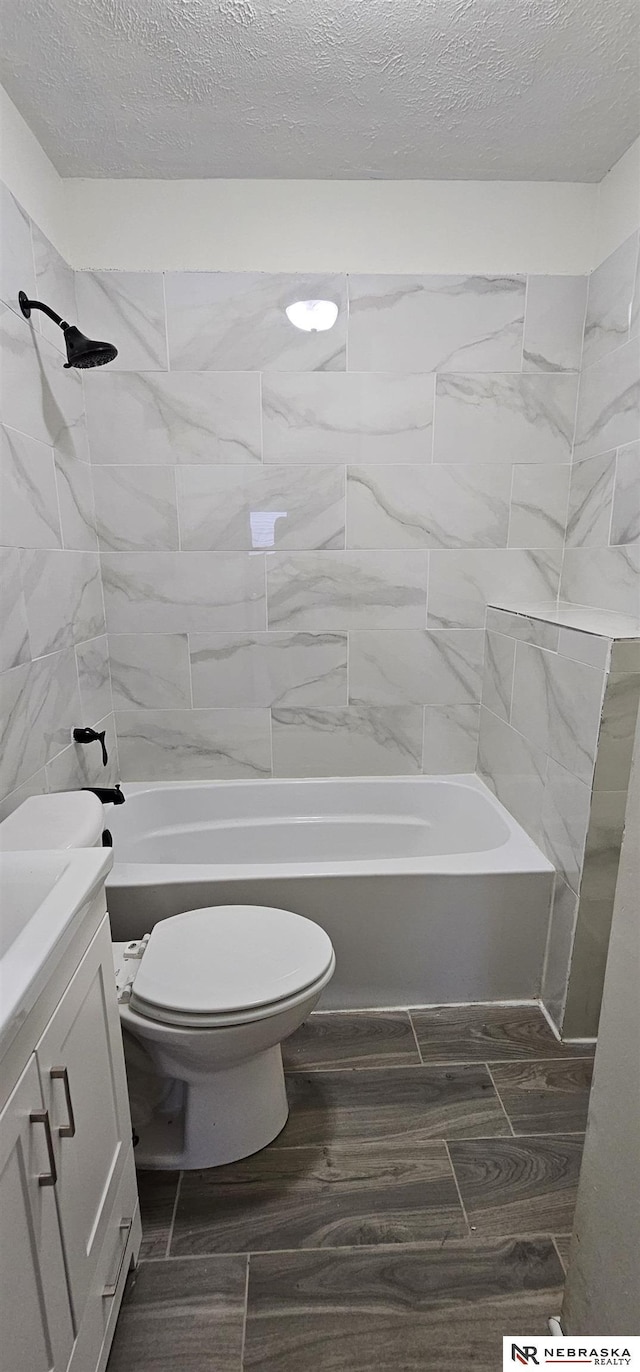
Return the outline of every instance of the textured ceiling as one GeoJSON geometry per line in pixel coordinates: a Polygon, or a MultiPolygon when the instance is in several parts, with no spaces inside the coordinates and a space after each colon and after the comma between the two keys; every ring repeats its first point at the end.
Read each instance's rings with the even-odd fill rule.
{"type": "Polygon", "coordinates": [[[1,0],[2,30],[1,80],[61,173],[66,176],[137,177],[429,178],[599,180],[639,133],[639,0],[137,0],[1,0]]]}

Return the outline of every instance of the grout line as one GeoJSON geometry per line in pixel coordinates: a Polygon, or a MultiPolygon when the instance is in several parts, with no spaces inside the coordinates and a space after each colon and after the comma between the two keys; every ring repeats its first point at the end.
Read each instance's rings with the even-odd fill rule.
{"type": "Polygon", "coordinates": [[[475,1227],[472,1229],[463,1199],[454,1165],[451,1156],[448,1141],[444,1140],[444,1144],[455,1185],[465,1222],[467,1226],[469,1233],[475,1232],[475,1227]]]}
{"type": "Polygon", "coordinates": [[[512,1137],[515,1137],[515,1131],[512,1123],[498,1089],[489,1064],[485,1061],[484,1065],[490,1077],[495,1092],[506,1119],[509,1127],[510,1132],[512,1137]]]}
{"type": "Polygon", "coordinates": [[[573,474],[576,458],[577,423],[579,413],[581,392],[583,381],[583,360],[585,328],[588,309],[589,285],[588,280],[586,295],[582,331],[580,359],[577,375],[577,381],[569,459],[569,478],[562,544],[560,551],[560,569],[556,599],[556,603],[562,600],[565,570],[565,559],[568,547],[567,539],[571,508],[571,492],[573,481],[573,474]]]}
{"type": "Polygon", "coordinates": [[[592,1061],[592,1054],[582,1050],[578,1044],[575,1052],[568,1052],[564,1055],[546,1055],[542,1052],[534,1056],[483,1059],[449,1058],[429,1060],[424,1060],[414,1028],[414,1035],[421,1062],[389,1062],[382,1059],[376,1062],[351,1065],[340,1063],[333,1065],[323,1062],[316,1065],[312,1062],[289,1065],[285,1063],[285,1076],[311,1072],[316,1074],[325,1073],[355,1073],[387,1071],[413,1070],[437,1068],[472,1067],[478,1068],[510,1065],[516,1067],[523,1067],[546,1063],[562,1064],[579,1060],[592,1061]]]}
{"type": "MultiPolygon", "coordinates": [[[[34,226],[40,232],[39,227],[35,222],[31,215],[27,215],[29,228],[29,241],[31,253],[31,263],[33,274],[33,281],[35,293],[35,297],[39,299],[39,288],[38,273],[36,267],[36,252],[34,240],[34,226]]],[[[42,322],[38,313],[38,331],[42,332],[42,322]]],[[[17,197],[12,197],[21,210],[22,207],[17,197]]],[[[19,317],[24,318],[20,310],[19,317]]],[[[18,310],[14,310],[14,313],[18,314],[18,310]]],[[[8,308],[13,308],[10,304],[8,308]]]]}
{"type": "Polygon", "coordinates": [[[258,404],[260,427],[260,463],[263,470],[265,466],[264,459],[264,440],[263,385],[263,371],[257,372],[258,380],[258,404]]]}
{"type": "MultiPolygon", "coordinates": [[[[585,1138],[585,1130],[577,1131],[571,1131],[564,1129],[555,1132],[547,1130],[547,1131],[535,1133],[529,1132],[513,1133],[513,1141],[520,1143],[531,1143],[535,1144],[538,1140],[555,1139],[564,1139],[569,1140],[585,1138]]],[[[493,1142],[501,1142],[512,1141],[507,1136],[494,1136],[493,1142]]],[[[455,1142],[460,1142],[467,1141],[461,1139],[455,1142]]]]}
{"type": "Polygon", "coordinates": [[[589,303],[590,286],[591,278],[595,269],[592,267],[587,272],[579,274],[584,276],[586,280],[586,286],[584,298],[584,308],[582,314],[582,319],[580,337],[580,352],[577,369],[578,375],[580,378],[583,369],[584,347],[585,332],[589,303]]]}
{"type": "Polygon", "coordinates": [[[556,1252],[559,1262],[566,1277],[568,1270],[564,1260],[559,1250],[557,1242],[557,1238],[555,1235],[551,1235],[551,1240],[556,1252]]]}
{"type": "MultiPolygon", "coordinates": [[[[534,748],[539,754],[544,751],[539,744],[535,743],[519,730],[511,723],[498,715],[485,704],[481,702],[482,708],[487,710],[491,715],[501,723],[509,728],[526,743],[529,749],[534,748]]],[[[553,656],[557,656],[556,650],[543,648],[538,645],[532,644],[526,644],[526,640],[517,639],[515,644],[524,643],[528,646],[534,647],[538,651],[553,656]]],[[[539,1005],[539,1001],[533,1002],[514,1002],[514,1004],[534,1004],[539,1005]]],[[[544,753],[546,763],[551,754],[544,753]]],[[[602,669],[596,668],[589,668],[593,671],[599,671],[602,669]]],[[[482,1002],[485,1004],[493,1004],[490,1002],[482,1002]]],[[[589,664],[580,664],[583,666],[589,666],[589,664]]],[[[581,778],[574,778],[580,781],[581,778]]],[[[586,786],[588,783],[581,783],[586,786]]],[[[555,765],[561,766],[560,763],[555,765]]],[[[570,772],[569,775],[574,776],[570,772]]],[[[565,660],[570,661],[570,659],[565,660]]]]}
{"type": "Polygon", "coordinates": [[[502,1058],[492,1059],[490,1063],[476,1059],[441,1059],[425,1062],[416,1037],[416,1042],[420,1056],[420,1062],[380,1062],[369,1065],[341,1065],[331,1066],[324,1063],[318,1064],[285,1065],[285,1076],[310,1073],[316,1074],[357,1073],[380,1071],[389,1072],[418,1068],[435,1069],[464,1067],[503,1066],[525,1067],[545,1063],[566,1064],[578,1061],[592,1061],[593,1054],[578,1051],[562,1056],[555,1055],[550,1057],[540,1056],[533,1058],[502,1058]]]}
{"type": "MultiPolygon", "coordinates": [[[[581,369],[578,375],[582,377],[599,365],[604,365],[613,358],[615,354],[620,352],[624,348],[628,346],[630,342],[634,342],[637,340],[627,337],[624,341],[616,344],[616,346],[603,353],[598,357],[581,369]]],[[[567,373],[574,376],[577,373],[567,373]]]]}
{"type": "Polygon", "coordinates": [[[613,524],[614,510],[616,498],[616,491],[618,483],[618,464],[620,448],[618,446],[614,451],[612,466],[613,470],[613,477],[610,494],[611,498],[608,526],[607,541],[606,545],[608,548],[625,545],[616,545],[612,543],[613,524]]]}
{"type": "Polygon", "coordinates": [[[432,413],[431,436],[431,449],[428,463],[432,465],[435,460],[435,439],[436,407],[437,381],[438,374],[435,370],[433,374],[432,391],[432,413]]]}
{"type": "Polygon", "coordinates": [[[182,545],[182,533],[180,513],[180,506],[183,494],[182,487],[182,482],[179,478],[178,469],[178,464],[174,462],[173,467],[174,480],[173,484],[176,515],[177,547],[176,551],[181,552],[186,551],[182,545]]]}
{"type": "Polygon", "coordinates": [[[351,301],[350,298],[350,272],[344,272],[345,290],[345,295],[344,299],[345,309],[345,360],[344,375],[348,374],[349,370],[349,349],[351,301]]]}
{"type": "Polygon", "coordinates": [[[509,501],[507,527],[507,535],[505,549],[511,549],[511,528],[513,512],[513,492],[515,476],[516,464],[512,462],[511,471],[509,495],[509,501]]]}
{"type": "Polygon", "coordinates": [[[348,499],[349,487],[349,478],[350,464],[346,462],[342,466],[344,485],[344,546],[345,550],[350,548],[349,538],[351,521],[349,518],[349,503],[348,499]]]}
{"type": "Polygon", "coordinates": [[[407,1013],[415,1042],[419,1060],[422,1065],[425,1065],[422,1053],[418,1039],[416,1030],[411,1012],[407,1010],[407,1013]]]}
{"type": "MultiPolygon", "coordinates": [[[[540,1010],[553,1034],[554,1038],[558,1043],[563,1043],[558,1026],[555,1023],[545,1005],[542,998],[539,1003],[540,1010]]],[[[556,871],[554,882],[554,888],[550,913],[549,918],[547,945],[545,948],[545,962],[543,971],[546,971],[546,958],[551,927],[551,919],[553,911],[553,899],[555,896],[555,884],[559,875],[556,871]]]]}
{"type": "Polygon", "coordinates": [[[425,549],[426,557],[425,611],[425,629],[430,629],[430,613],[429,609],[430,603],[432,568],[432,562],[431,553],[434,549],[425,549]]]}
{"type": "Polygon", "coordinates": [[[183,1173],[181,1170],[179,1173],[174,1203],[165,1252],[165,1260],[169,1257],[171,1244],[173,1239],[174,1228],[182,1181],[183,1173]]]}
{"type": "Polygon", "coordinates": [[[171,372],[171,367],[169,343],[168,322],[168,316],[166,296],[166,272],[162,270],[161,274],[163,302],[164,326],[164,334],[166,354],[166,368],[161,369],[165,374],[171,372]]]}
{"type": "MultiPolygon", "coordinates": [[[[558,883],[561,878],[556,870],[553,877],[551,888],[548,911],[547,928],[540,983],[541,1007],[547,981],[547,975],[549,968],[549,964],[552,935],[554,924],[554,913],[556,898],[559,889],[558,883]]],[[[545,787],[548,774],[548,763],[545,778],[545,787]]]]}
{"type": "Polygon", "coordinates": [[[509,692],[508,713],[508,717],[507,722],[511,728],[511,724],[513,712],[515,687],[516,669],[517,648],[519,640],[514,638],[514,649],[509,692]]]}
{"type": "MultiPolygon", "coordinates": [[[[52,447],[50,451],[56,497],[56,505],[58,517],[58,525],[60,537],[60,545],[61,549],[66,550],[66,540],[64,534],[61,507],[59,478],[63,479],[56,462],[55,448],[52,447]]],[[[95,512],[95,492],[93,478],[93,474],[90,464],[85,464],[89,466],[91,477],[91,489],[93,504],[94,521],[93,528],[96,540],[96,550],[99,554],[99,547],[97,531],[97,524],[95,512]]],[[[102,573],[100,568],[100,579],[102,588],[102,573]]],[[[103,600],[103,610],[104,608],[104,598],[103,600]]]]}
{"type": "Polygon", "coordinates": [[[189,682],[190,704],[189,708],[192,712],[194,708],[193,677],[192,666],[191,634],[191,631],[187,631],[186,637],[187,641],[187,663],[189,682]]]}
{"type": "Polygon", "coordinates": [[[271,776],[273,779],[275,773],[274,762],[273,731],[273,706],[267,707],[269,730],[270,769],[271,776]]]}
{"type": "Polygon", "coordinates": [[[406,1129],[401,1133],[378,1136],[366,1139],[359,1138],[319,1139],[312,1143],[279,1145],[275,1142],[268,1146],[273,1156],[291,1152],[306,1153],[325,1148],[339,1149],[345,1147],[355,1147],[364,1151],[375,1148],[379,1149],[408,1141],[423,1149],[442,1144],[487,1142],[497,1144],[516,1141],[522,1144],[526,1142],[535,1143],[541,1139],[584,1139],[586,1130],[572,1131],[564,1129],[555,1132],[549,1131],[536,1133],[526,1132],[508,1135],[498,1134],[463,1135],[447,1140],[443,1135],[435,1135],[424,1138],[418,1126],[416,1139],[412,1129],[406,1129]]]}
{"type": "MultiPolygon", "coordinates": [[[[263,563],[264,593],[264,632],[268,632],[271,627],[269,621],[269,590],[268,575],[267,552],[262,553],[263,563]]],[[[262,632],[263,630],[258,631],[262,632]]]]}
{"type": "Polygon", "coordinates": [[[525,372],[525,348],[527,329],[527,317],[529,301],[530,281],[531,273],[527,272],[525,276],[525,292],[523,316],[522,327],[522,343],[521,350],[520,375],[528,375],[525,372]]]}
{"type": "MultiPolygon", "coordinates": [[[[380,1006],[353,1007],[345,1009],[327,1009],[311,1012],[310,1021],[330,1015],[354,1016],[363,1014],[372,1015],[380,1015],[407,1011],[411,1014],[425,1011],[461,1009],[490,1009],[495,1008],[540,1009],[540,1004],[538,998],[522,999],[479,1000],[448,1002],[440,1001],[417,1005],[400,1004],[380,1006]]],[[[155,783],[160,786],[165,783],[155,783]]]]}
{"type": "Polygon", "coordinates": [[[251,1253],[247,1253],[246,1258],[246,1269],[243,1318],[240,1358],[240,1369],[244,1369],[244,1359],[246,1339],[246,1334],[248,1314],[248,1299],[251,1253]]]}
{"type": "Polygon", "coordinates": [[[475,1226],[470,1235],[452,1236],[418,1239],[401,1243],[355,1244],[315,1247],[311,1246],[262,1250],[224,1251],[217,1250],[205,1253],[177,1255],[168,1259],[158,1258],[140,1258],[140,1264],[155,1264],[167,1262],[203,1262],[217,1258],[248,1258],[294,1254],[298,1256],[316,1252],[326,1256],[344,1253],[371,1254],[379,1252],[400,1253],[406,1250],[414,1252],[441,1252],[445,1244],[450,1247],[458,1245],[468,1249],[471,1242],[479,1247],[496,1245],[509,1241],[515,1242],[525,1239],[548,1240],[555,1248],[555,1236],[549,1233],[549,1228],[516,1233],[492,1234],[478,1233],[475,1226]]]}

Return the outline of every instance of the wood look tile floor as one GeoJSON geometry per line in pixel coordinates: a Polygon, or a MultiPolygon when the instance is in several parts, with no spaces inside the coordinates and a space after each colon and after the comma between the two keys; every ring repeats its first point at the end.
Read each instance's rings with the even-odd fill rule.
{"type": "Polygon", "coordinates": [[[127,1290],[107,1372],[352,1372],[485,1371],[500,1366],[502,1333],[546,1333],[548,1318],[560,1308],[589,1095],[592,1052],[558,1043],[537,1008],[475,1007],[408,1012],[316,1014],[283,1046],[291,1117],[281,1135],[264,1151],[227,1167],[187,1173],[141,1173],[139,1177],[143,1231],[142,1261],[127,1290]]]}

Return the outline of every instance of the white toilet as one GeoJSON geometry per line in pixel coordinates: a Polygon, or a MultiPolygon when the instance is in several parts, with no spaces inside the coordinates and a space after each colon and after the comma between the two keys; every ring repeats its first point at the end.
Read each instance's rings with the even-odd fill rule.
{"type": "MultiPolygon", "coordinates": [[[[240,905],[200,909],[163,919],[141,941],[114,944],[115,974],[126,1052],[134,1125],[140,1138],[135,1154],[138,1166],[153,1168],[205,1168],[235,1161],[268,1145],[285,1126],[288,1110],[280,1044],[309,1016],[335,969],[335,955],[328,935],[313,922],[286,910],[240,905]]],[[[0,848],[11,849],[92,846],[101,842],[104,809],[96,797],[83,791],[28,798],[0,827],[0,848]]]]}

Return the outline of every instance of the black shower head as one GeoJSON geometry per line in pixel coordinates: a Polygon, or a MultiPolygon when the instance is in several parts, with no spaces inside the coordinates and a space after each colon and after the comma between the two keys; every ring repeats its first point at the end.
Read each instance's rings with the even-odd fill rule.
{"type": "Polygon", "coordinates": [[[63,323],[62,327],[65,335],[68,361],[64,364],[66,368],[74,367],[84,369],[101,366],[112,361],[117,355],[117,350],[115,346],[106,342],[89,339],[74,326],[67,325],[63,323]]]}
{"type": "Polygon", "coordinates": [[[89,339],[75,326],[70,325],[43,302],[29,300],[25,292],[20,291],[18,298],[22,314],[28,319],[33,308],[41,310],[61,328],[65,336],[68,360],[63,366],[84,369],[97,367],[113,361],[119,351],[115,346],[107,342],[89,339]]]}

